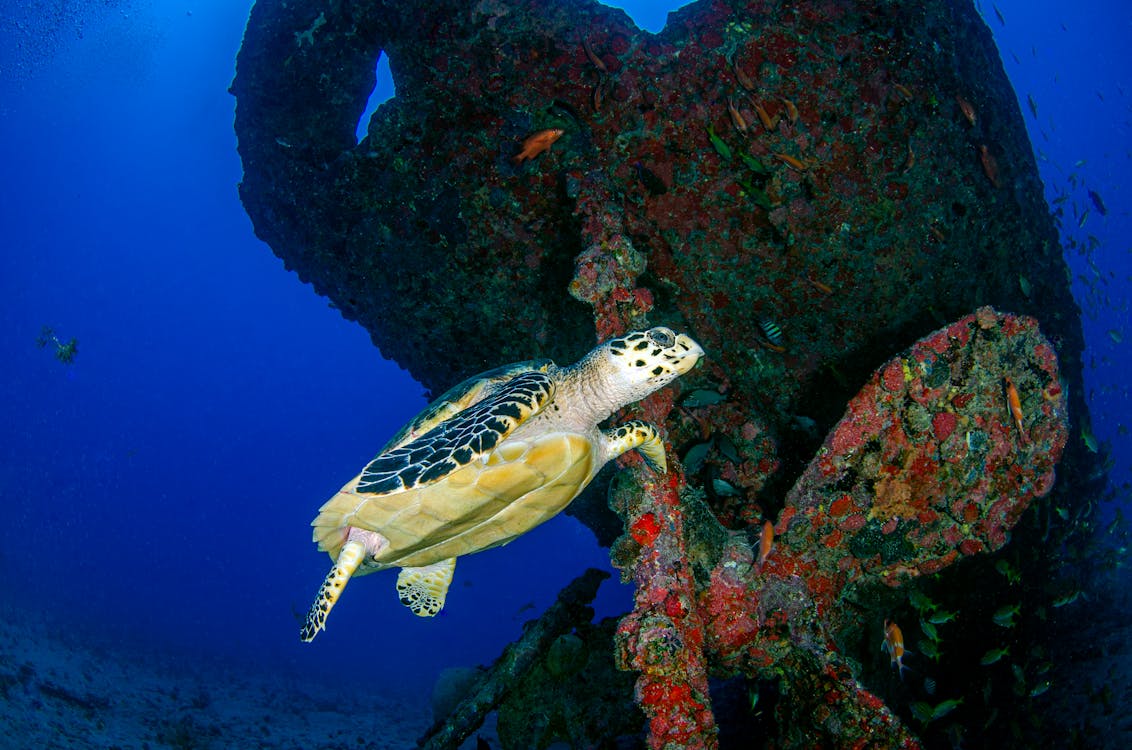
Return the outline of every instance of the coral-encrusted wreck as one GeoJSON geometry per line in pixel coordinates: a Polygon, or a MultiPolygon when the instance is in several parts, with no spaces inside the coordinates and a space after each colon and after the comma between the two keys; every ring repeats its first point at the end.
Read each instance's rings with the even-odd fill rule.
{"type": "MultiPolygon", "coordinates": [[[[781,708],[795,734],[790,746],[917,747],[914,737],[856,679],[834,640],[859,627],[859,610],[844,606],[856,587],[896,586],[921,575],[935,573],[962,557],[1000,548],[1030,501],[1049,492],[1068,433],[1066,402],[1052,349],[1038,332],[1035,321],[983,308],[922,340],[877,371],[856,396],[786,500],[774,530],[776,540],[764,558],[744,533],[711,528],[710,514],[698,508],[690,514],[698,528],[689,528],[689,509],[702,503],[694,490],[682,490],[677,476],[638,491],[619,483],[622,513],[629,519],[665,518],[662,531],[622,556],[637,585],[636,610],[622,622],[617,636],[623,664],[642,673],[636,696],[650,718],[651,747],[711,747],[714,727],[707,694],[708,662],[722,674],[739,673],[787,681],[792,699],[781,708]],[[1018,424],[1006,408],[1005,383],[1022,383],[1026,417],[1018,424]]],[[[663,416],[667,406],[653,398],[644,409],[653,420],[663,416]]]]}
{"type": "Polygon", "coordinates": [[[791,686],[777,708],[782,746],[915,745],[909,730],[863,684],[843,644],[876,641],[882,621],[864,622],[853,596],[871,586],[882,591],[1001,546],[1030,499],[1049,490],[1070,417],[1083,415],[1077,313],[1018,107],[986,28],[970,2],[758,2],[701,0],[675,12],[661,34],[641,33],[623,13],[588,0],[415,0],[374,2],[296,0],[253,8],[232,89],[244,176],[240,191],[257,235],[432,391],[500,363],[540,356],[572,362],[599,338],[652,323],[689,331],[709,352],[703,368],[685,378],[683,395],[659,394],[640,407],[668,430],[670,449],[687,467],[664,478],[615,484],[611,514],[600,491],[581,498],[571,507],[611,548],[615,564],[637,583],[637,606],[615,636],[621,664],[642,673],[636,689],[654,747],[711,747],[716,743],[708,677],[741,673],[791,686]],[[378,108],[361,143],[354,136],[382,52],[388,56],[398,95],[378,108]],[[564,134],[532,159],[515,160],[526,137],[552,128],[564,134]],[[777,537],[760,564],[759,532],[769,518],[777,537]],[[490,360],[467,357],[469,337],[490,360]],[[1009,389],[1019,396],[1021,421],[1014,419],[1009,389]]]}

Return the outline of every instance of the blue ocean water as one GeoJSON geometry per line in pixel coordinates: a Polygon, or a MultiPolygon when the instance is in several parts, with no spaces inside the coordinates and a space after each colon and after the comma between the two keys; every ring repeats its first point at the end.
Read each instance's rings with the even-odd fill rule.
{"type": "MultiPolygon", "coordinates": [[[[304,613],[330,561],[311,544],[308,522],[321,504],[425,403],[421,388],[371,345],[367,335],[302,284],[255,238],[235,192],[241,173],[232,127],[234,100],[227,92],[250,2],[210,1],[90,3],[18,3],[0,12],[0,159],[5,177],[0,212],[0,598],[17,611],[49,618],[91,642],[346,681],[380,681],[424,702],[441,668],[489,662],[584,566],[609,567],[607,554],[575,520],[561,517],[503,549],[462,559],[449,605],[435,621],[417,619],[397,602],[390,573],[355,582],[315,648],[298,642],[296,614],[304,613]],[[78,348],[69,365],[36,344],[45,326],[78,348]]],[[[1128,200],[1132,170],[1132,59],[1127,52],[1132,16],[1125,2],[1048,3],[1007,0],[981,6],[1018,93],[1052,207],[1062,211],[1062,230],[1088,342],[1086,377],[1098,450],[1111,452],[1118,503],[1127,508],[1132,456],[1126,431],[1132,420],[1126,373],[1132,365],[1128,297],[1132,274],[1132,221],[1128,200]]],[[[644,29],[661,29],[666,8],[645,0],[624,6],[644,29]]],[[[629,590],[607,583],[598,603],[610,615],[627,607],[629,590]]],[[[374,102],[393,92],[386,78],[375,91],[374,102]]]]}

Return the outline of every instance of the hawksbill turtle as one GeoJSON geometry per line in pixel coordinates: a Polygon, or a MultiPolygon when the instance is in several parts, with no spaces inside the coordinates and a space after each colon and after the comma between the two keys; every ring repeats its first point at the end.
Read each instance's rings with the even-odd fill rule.
{"type": "Polygon", "coordinates": [[[325,504],[313,522],[313,541],[334,560],[301,629],[301,639],[310,642],[325,626],[326,618],[352,576],[400,566],[397,587],[400,601],[420,616],[435,616],[444,605],[457,557],[507,543],[558,514],[578,495],[608,461],[631,449],[638,449],[655,471],[666,472],[665,450],[656,426],[635,419],[603,431],[598,425],[623,406],[638,401],[692,369],[704,351],[691,337],[662,326],[608,340],[572,366],[560,367],[545,359],[511,364],[474,376],[446,392],[401,430],[370,463],[325,504]]]}

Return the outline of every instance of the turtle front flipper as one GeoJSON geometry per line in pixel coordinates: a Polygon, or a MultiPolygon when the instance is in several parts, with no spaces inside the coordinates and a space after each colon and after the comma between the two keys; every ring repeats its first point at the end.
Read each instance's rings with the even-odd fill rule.
{"type": "Polygon", "coordinates": [[[448,558],[439,562],[420,567],[406,567],[400,571],[396,586],[401,603],[410,608],[413,613],[422,617],[432,617],[439,613],[444,605],[447,591],[452,581],[456,559],[448,558]]]}
{"type": "Polygon", "coordinates": [[[308,613],[300,633],[301,641],[310,642],[324,628],[328,614],[337,601],[349,580],[364,559],[366,548],[361,541],[349,540],[343,546],[332,568],[324,580],[308,613]]]}
{"type": "Polygon", "coordinates": [[[611,459],[633,449],[637,449],[652,469],[660,473],[666,473],[667,467],[665,449],[657,428],[651,424],[640,420],[632,420],[605,432],[606,448],[611,459]]]}

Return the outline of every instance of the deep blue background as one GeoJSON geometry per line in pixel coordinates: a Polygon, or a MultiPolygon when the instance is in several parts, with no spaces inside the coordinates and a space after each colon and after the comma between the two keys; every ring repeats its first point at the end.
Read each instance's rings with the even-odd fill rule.
{"type": "MultiPolygon", "coordinates": [[[[304,612],[330,562],[311,545],[308,524],[320,504],[363,465],[398,427],[424,405],[422,389],[376,351],[361,328],[345,321],[255,239],[235,192],[241,174],[232,127],[234,100],[226,93],[250,2],[123,2],[65,3],[67,10],[45,19],[29,4],[0,12],[0,192],[0,597],[30,613],[44,613],[98,641],[353,679],[378,680],[424,694],[442,666],[488,662],[581,568],[609,563],[587,529],[562,516],[504,549],[461,559],[447,609],[436,620],[419,620],[397,603],[392,572],[355,580],[315,645],[299,644],[295,614],[304,612]],[[75,364],[64,366],[34,342],[44,324],[80,341],[75,364]]],[[[1123,1],[1065,6],[1003,0],[1004,26],[988,4],[983,8],[1019,94],[1051,199],[1068,191],[1066,237],[1083,242],[1092,233],[1100,243],[1090,254],[1067,248],[1085,311],[1097,436],[1115,442],[1117,477],[1127,479],[1130,453],[1118,425],[1128,424],[1127,353],[1127,291],[1132,273],[1129,206],[1131,14],[1123,1]],[[1075,219],[1089,204],[1086,185],[1103,195],[1110,213],[1103,219],[1094,208],[1082,228],[1075,219]],[[1028,93],[1040,106],[1037,119],[1025,107],[1028,93]]],[[[606,584],[600,609],[615,613],[629,601],[626,588],[606,584]]],[[[660,3],[642,2],[638,20],[654,31],[664,22],[660,3]]],[[[375,101],[389,94],[387,81],[375,93],[375,101]]]]}

